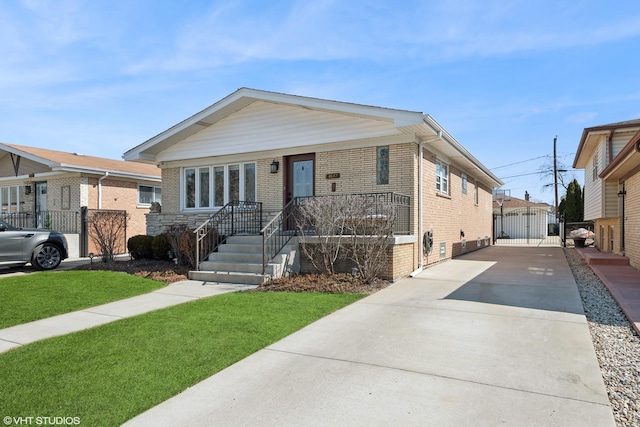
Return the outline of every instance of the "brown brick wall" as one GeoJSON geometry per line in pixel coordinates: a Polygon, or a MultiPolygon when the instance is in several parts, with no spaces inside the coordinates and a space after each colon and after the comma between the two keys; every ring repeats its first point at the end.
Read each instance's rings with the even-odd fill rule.
{"type": "MultiPolygon", "coordinates": [[[[149,212],[149,206],[138,206],[138,182],[111,178],[106,178],[102,180],[101,196],[102,202],[102,209],[109,210],[126,210],[128,215],[126,235],[126,240],[133,236],[146,234],[147,228],[145,215],[149,212]]],[[[87,207],[90,209],[98,209],[98,178],[90,177],[87,181],[87,207]]],[[[89,251],[95,253],[99,252],[90,238],[89,241],[89,251]]],[[[140,184],[156,186],[160,183],[148,183],[140,182],[140,184]]]]}

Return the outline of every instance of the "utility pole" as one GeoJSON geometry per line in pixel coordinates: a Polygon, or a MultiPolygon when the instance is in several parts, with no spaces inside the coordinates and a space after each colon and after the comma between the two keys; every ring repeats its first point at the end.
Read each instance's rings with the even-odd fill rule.
{"type": "Polygon", "coordinates": [[[555,199],[555,211],[556,223],[559,223],[559,215],[558,192],[558,183],[557,156],[556,152],[557,134],[554,140],[553,154],[554,170],[554,177],[555,199]]]}

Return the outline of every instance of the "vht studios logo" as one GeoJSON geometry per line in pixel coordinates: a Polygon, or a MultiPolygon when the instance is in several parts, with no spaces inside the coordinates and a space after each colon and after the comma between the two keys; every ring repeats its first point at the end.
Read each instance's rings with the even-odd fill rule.
{"type": "Polygon", "coordinates": [[[40,416],[24,416],[20,417],[4,416],[3,421],[4,425],[8,426],[13,425],[27,425],[50,426],[79,425],[81,422],[80,417],[40,416]]]}

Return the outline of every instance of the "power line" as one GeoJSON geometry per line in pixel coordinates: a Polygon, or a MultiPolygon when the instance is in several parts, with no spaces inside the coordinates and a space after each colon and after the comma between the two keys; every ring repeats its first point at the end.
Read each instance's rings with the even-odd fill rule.
{"type": "Polygon", "coordinates": [[[503,168],[520,164],[535,160],[539,160],[538,159],[550,157],[550,155],[546,155],[542,156],[526,160],[505,165],[492,168],[489,170],[493,170],[503,168]]]}
{"type": "MultiPolygon", "coordinates": [[[[522,174],[509,176],[505,177],[501,177],[500,180],[525,176],[532,175],[538,175],[542,174],[546,172],[553,172],[553,170],[542,170],[544,171],[540,171],[522,174]]],[[[568,170],[564,169],[558,169],[558,172],[568,172],[568,170]]]]}
{"type": "MultiPolygon", "coordinates": [[[[512,166],[532,161],[537,160],[544,158],[552,158],[552,154],[547,154],[549,155],[545,155],[534,158],[521,161],[509,164],[496,167],[492,168],[490,168],[490,170],[494,170],[512,166]]],[[[575,153],[561,153],[558,157],[566,158],[567,157],[575,155],[575,153]]]]}

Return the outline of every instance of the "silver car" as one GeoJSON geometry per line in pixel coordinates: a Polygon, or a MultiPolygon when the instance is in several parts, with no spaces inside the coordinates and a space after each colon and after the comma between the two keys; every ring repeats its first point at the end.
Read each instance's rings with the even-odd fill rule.
{"type": "Polygon", "coordinates": [[[65,236],[59,232],[42,229],[35,229],[17,228],[5,222],[0,220],[0,267],[7,267],[22,266],[30,262],[37,270],[49,270],[58,267],[62,260],[68,258],[68,245],[65,236]]]}

